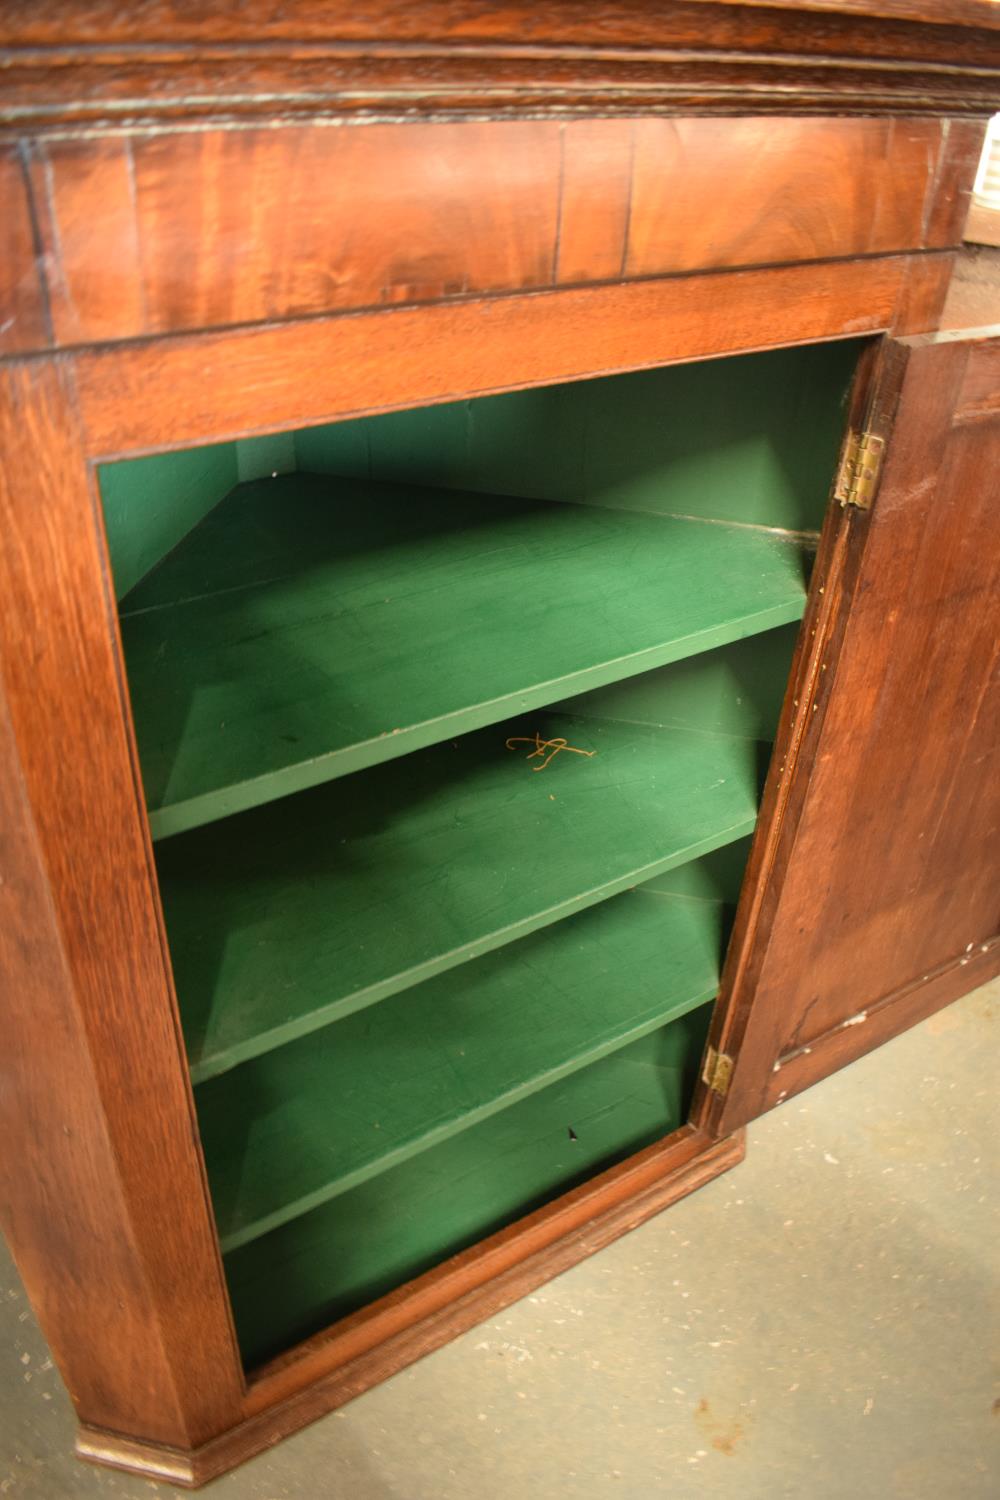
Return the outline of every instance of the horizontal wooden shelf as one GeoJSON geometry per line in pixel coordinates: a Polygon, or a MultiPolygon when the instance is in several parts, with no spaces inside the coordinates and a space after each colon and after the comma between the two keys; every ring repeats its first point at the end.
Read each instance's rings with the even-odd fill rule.
{"type": "Polygon", "coordinates": [[[627,1044],[716,995],[727,912],[720,893],[714,901],[642,886],[490,954],[203,1084],[197,1091],[198,1113],[223,1251],[228,1251],[393,1167],[627,1044]]]}
{"type": "Polygon", "coordinates": [[[706,1005],[339,1197],[226,1255],[226,1271],[242,1353],[250,1366],[380,1296],[682,1125],[700,1058],[711,1007],[706,1005]]]}
{"type": "Polygon", "coordinates": [[[796,544],[758,529],[606,508],[295,474],[238,486],[122,603],[122,631],[152,833],[162,838],[508,717],[799,618],[805,600],[804,559],[796,544]]]}
{"type": "Polygon", "coordinates": [[[161,891],[193,1077],[202,1080],[590,905],[753,830],[763,747],[751,739],[569,716],[539,714],[480,732],[162,843],[157,849],[161,891]],[[526,745],[505,749],[508,736],[536,734],[595,754],[561,753],[540,773],[525,756],[526,745]]]}

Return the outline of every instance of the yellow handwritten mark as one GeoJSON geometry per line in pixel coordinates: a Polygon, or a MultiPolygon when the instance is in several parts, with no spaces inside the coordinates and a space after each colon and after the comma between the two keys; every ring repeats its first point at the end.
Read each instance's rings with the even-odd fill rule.
{"type": "Polygon", "coordinates": [[[540,764],[532,767],[533,771],[543,771],[557,755],[563,750],[590,758],[598,752],[591,750],[586,750],[571,746],[567,742],[565,738],[558,738],[543,740],[537,731],[534,736],[517,736],[506,739],[506,749],[513,749],[517,744],[526,743],[534,746],[526,758],[530,760],[540,756],[546,756],[540,764]]]}

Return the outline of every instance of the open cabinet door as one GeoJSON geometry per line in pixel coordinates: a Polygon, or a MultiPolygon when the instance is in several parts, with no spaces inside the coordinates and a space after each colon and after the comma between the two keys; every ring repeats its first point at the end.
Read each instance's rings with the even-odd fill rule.
{"type": "Polygon", "coordinates": [[[713,1026],[694,1119],[722,1135],[814,1083],[1000,970],[1000,684],[1000,328],[886,341],[872,348],[856,383],[848,435],[826,526],[713,1026]]]}

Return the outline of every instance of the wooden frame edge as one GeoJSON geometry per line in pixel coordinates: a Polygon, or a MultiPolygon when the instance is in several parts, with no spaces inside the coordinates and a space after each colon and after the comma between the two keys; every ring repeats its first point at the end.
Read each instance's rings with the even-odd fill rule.
{"type": "MultiPolygon", "coordinates": [[[[82,348],[72,354],[89,456],[94,463],[294,429],[368,414],[742,353],[881,334],[894,326],[913,256],[906,253],[697,274],[340,313],[291,322],[82,348]],[[428,364],[423,351],[432,344],[441,356],[428,364]]],[[[952,252],[922,251],[915,258],[941,260],[952,252]]]]}
{"type": "Polygon", "coordinates": [[[584,1259],[738,1163],[745,1155],[744,1131],[718,1141],[687,1125],[659,1142],[362,1311],[309,1340],[262,1369],[251,1383],[243,1421],[198,1448],[186,1451],[144,1442],[81,1425],[75,1449],[81,1459],[189,1488],[200,1487],[333,1410],[517,1300],[536,1287],[584,1259]],[[383,1335],[378,1323],[388,1315],[399,1326],[383,1335]],[[356,1350],[358,1329],[367,1326],[372,1336],[356,1350]],[[456,1297],[455,1282],[468,1283],[456,1297]]]}
{"type": "MultiPolygon", "coordinates": [[[[733,1075],[725,1095],[710,1089],[702,1076],[696,1086],[690,1117],[697,1127],[720,1137],[766,1110],[762,1069],[770,1076],[774,1055],[751,1040],[753,1004],[787,865],[792,854],[802,813],[867,539],[865,514],[835,504],[832,490],[758,816],[757,823],[708,1038],[710,1047],[735,1059],[733,1075]]],[[[845,417],[841,461],[850,430],[866,428],[888,438],[902,385],[907,356],[904,341],[888,335],[865,350],[857,369],[845,417]]]]}

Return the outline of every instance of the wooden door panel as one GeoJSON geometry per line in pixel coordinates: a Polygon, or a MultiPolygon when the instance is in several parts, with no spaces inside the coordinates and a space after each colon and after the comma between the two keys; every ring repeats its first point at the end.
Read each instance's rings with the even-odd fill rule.
{"type": "Polygon", "coordinates": [[[725,1098],[707,1091],[698,1108],[704,1123],[726,1132],[863,1053],[996,971],[1000,964],[1000,508],[1000,328],[985,333],[932,335],[884,343],[854,402],[867,408],[864,423],[887,437],[881,485],[871,511],[836,508],[825,533],[785,721],[781,729],[751,873],[729,960],[711,1041],[734,1061],[725,1098]]]}

